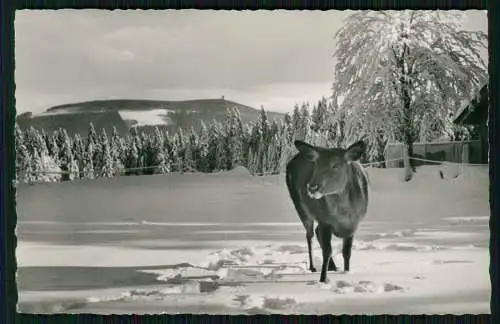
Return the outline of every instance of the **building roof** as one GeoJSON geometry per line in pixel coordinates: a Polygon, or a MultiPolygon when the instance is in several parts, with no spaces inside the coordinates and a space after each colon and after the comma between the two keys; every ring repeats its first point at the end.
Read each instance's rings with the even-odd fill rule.
{"type": "Polygon", "coordinates": [[[474,124],[478,122],[478,118],[483,115],[484,111],[488,109],[488,82],[479,89],[474,96],[471,101],[463,105],[458,111],[454,118],[453,123],[458,124],[474,124]]]}

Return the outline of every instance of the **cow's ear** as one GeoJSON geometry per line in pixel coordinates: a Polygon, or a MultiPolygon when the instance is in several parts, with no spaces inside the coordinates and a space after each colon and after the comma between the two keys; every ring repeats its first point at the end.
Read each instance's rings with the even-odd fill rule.
{"type": "Polygon", "coordinates": [[[298,151],[304,155],[308,160],[313,162],[317,160],[319,156],[317,149],[313,146],[309,144],[299,140],[295,140],[294,144],[298,151]]]}
{"type": "Polygon", "coordinates": [[[345,154],[345,156],[346,160],[351,161],[356,161],[360,159],[365,153],[366,147],[366,145],[364,141],[357,141],[346,149],[345,154]]]}

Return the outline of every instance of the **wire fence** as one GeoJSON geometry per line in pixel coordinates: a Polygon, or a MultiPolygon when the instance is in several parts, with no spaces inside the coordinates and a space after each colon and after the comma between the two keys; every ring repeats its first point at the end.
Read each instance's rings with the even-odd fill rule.
{"type": "Polygon", "coordinates": [[[466,162],[458,162],[444,161],[432,160],[419,158],[411,157],[410,159],[423,162],[441,164],[445,164],[443,163],[450,164],[464,165],[473,166],[488,166],[489,164],[470,163],[466,162]]]}
{"type": "MultiPolygon", "coordinates": [[[[409,159],[417,161],[430,163],[441,164],[452,164],[462,166],[488,166],[488,164],[469,163],[463,162],[457,162],[434,160],[426,159],[411,157],[409,159]]],[[[161,165],[156,165],[154,166],[150,166],[127,168],[119,168],[119,174],[139,171],[152,170],[150,169],[156,170],[161,168],[161,165]]],[[[364,168],[365,167],[404,160],[404,157],[397,158],[379,161],[372,162],[361,164],[364,168]]],[[[76,172],[60,170],[62,171],[47,171],[43,170],[39,173],[50,175],[51,174],[57,175],[58,174],[77,174],[81,175],[86,173],[86,171],[82,171],[76,172]]],[[[262,173],[251,173],[251,175],[258,176],[263,176],[278,175],[284,172],[277,173],[267,172],[262,173]]],[[[184,171],[184,173],[197,172],[194,168],[193,170],[184,171]]]]}

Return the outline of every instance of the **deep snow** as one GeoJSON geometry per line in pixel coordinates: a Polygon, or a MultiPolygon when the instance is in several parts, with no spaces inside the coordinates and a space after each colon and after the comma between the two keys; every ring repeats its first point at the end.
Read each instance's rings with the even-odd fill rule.
{"type": "MultiPolygon", "coordinates": [[[[401,182],[400,169],[368,169],[372,189],[369,214],[358,231],[353,248],[351,273],[329,272],[329,283],[318,284],[319,274],[307,271],[307,253],[303,229],[287,195],[282,176],[252,177],[241,172],[228,173],[130,177],[57,184],[18,187],[18,236],[20,240],[17,250],[20,311],[49,313],[60,312],[125,313],[256,313],[347,314],[414,313],[489,313],[490,284],[489,279],[488,170],[480,167],[465,168],[459,178],[440,180],[436,167],[421,167],[411,182],[401,182]]],[[[340,240],[333,239],[335,263],[341,268],[340,240]]],[[[316,268],[321,266],[320,249],[314,240],[316,268]]]]}

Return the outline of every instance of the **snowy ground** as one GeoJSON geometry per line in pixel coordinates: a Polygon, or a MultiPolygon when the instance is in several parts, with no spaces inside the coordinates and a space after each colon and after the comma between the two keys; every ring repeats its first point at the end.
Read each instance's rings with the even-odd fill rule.
{"type": "MultiPolygon", "coordinates": [[[[282,177],[255,178],[240,172],[212,175],[180,175],[129,177],[104,181],[96,180],[70,184],[53,184],[18,187],[18,282],[20,311],[43,313],[219,313],[230,314],[247,313],[354,314],[489,313],[490,282],[489,277],[488,176],[486,168],[469,168],[456,179],[440,180],[435,167],[420,168],[413,182],[401,183],[400,170],[369,170],[372,190],[371,211],[358,231],[353,249],[351,273],[329,272],[329,283],[318,284],[319,274],[307,271],[307,253],[303,230],[287,196],[282,177]]],[[[341,267],[340,240],[333,239],[335,262],[341,267]]],[[[315,240],[315,261],[317,269],[321,266],[320,250],[315,240]]]]}

